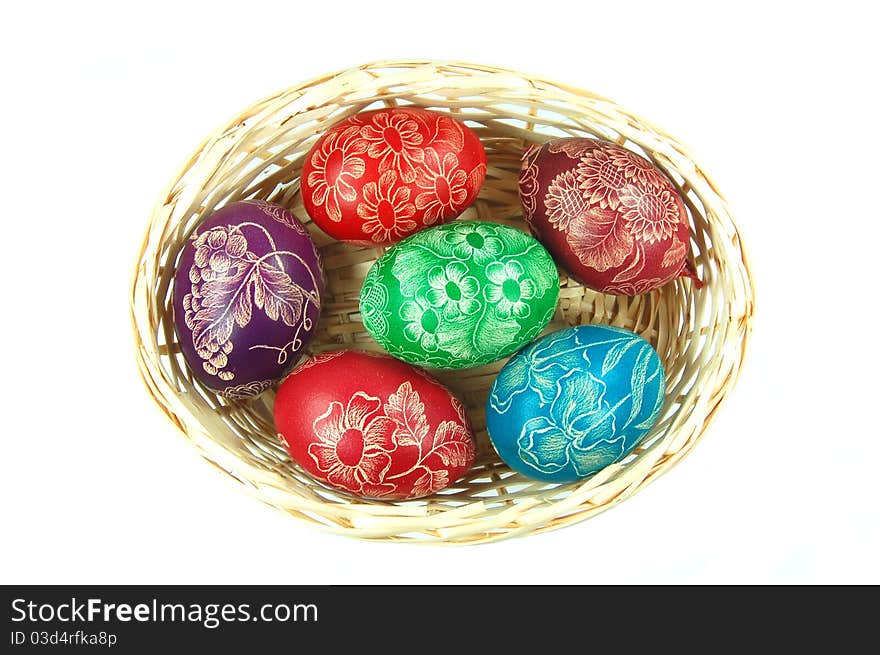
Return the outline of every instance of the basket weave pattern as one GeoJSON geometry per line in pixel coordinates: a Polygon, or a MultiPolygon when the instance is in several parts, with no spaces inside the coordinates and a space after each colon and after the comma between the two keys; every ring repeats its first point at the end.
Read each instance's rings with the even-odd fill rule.
{"type": "Polygon", "coordinates": [[[153,211],[137,262],[130,299],[140,372],[153,398],[205,457],[244,485],[255,497],[315,526],[363,538],[426,542],[475,543],[550,530],[589,518],[627,498],[671,468],[693,448],[739,373],[751,327],[753,288],[739,235],[719,192],[682,146],[651,124],[590,93],[507,70],[469,64],[420,61],[379,62],[328,75],[284,91],[253,105],[209,137],[179,172],[153,211]],[[705,285],[700,289],[683,279],[632,299],[589,291],[560,271],[561,288],[557,312],[547,331],[577,324],[606,323],[634,330],[654,345],[666,369],[667,389],[663,410],[654,429],[631,455],[584,481],[563,485],[535,482],[511,471],[494,453],[486,435],[484,408],[489,389],[504,361],[471,370],[434,372],[466,405],[477,436],[479,455],[470,473],[442,492],[424,500],[389,502],[355,498],[314,481],[291,460],[273,432],[271,391],[253,400],[231,401],[219,397],[193,379],[180,354],[173,328],[171,284],[178,252],[201,218],[228,202],[257,197],[289,208],[304,223],[321,251],[328,284],[317,332],[308,349],[309,354],[346,348],[381,350],[363,329],[358,310],[359,291],[366,272],[385,249],[353,246],[334,242],[310,222],[303,208],[298,178],[306,155],[322,132],[339,120],[365,109],[410,104],[450,113],[474,129],[487,149],[488,169],[484,188],[459,220],[490,220],[526,230],[516,187],[521,154],[526,145],[561,136],[590,136],[612,141],[647,157],[666,173],[684,195],[691,223],[690,261],[705,285]]]}

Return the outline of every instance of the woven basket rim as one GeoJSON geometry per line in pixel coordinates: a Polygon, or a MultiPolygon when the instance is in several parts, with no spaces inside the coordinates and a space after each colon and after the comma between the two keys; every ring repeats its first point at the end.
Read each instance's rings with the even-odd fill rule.
{"type": "MultiPolygon", "coordinates": [[[[376,61],[318,76],[282,90],[256,102],[210,133],[187,159],[163,191],[151,213],[132,276],[130,313],[140,375],[153,400],[208,461],[235,479],[259,499],[320,529],[364,538],[417,543],[479,543],[548,531],[578,522],[611,508],[673,468],[695,445],[713,419],[721,402],[740,376],[750,340],[754,307],[754,283],[739,228],[732,222],[725,198],[686,149],[651,123],[623,109],[611,101],[590,91],[504,68],[456,61],[408,59],[376,61]],[[174,233],[170,221],[183,195],[193,187],[181,182],[195,170],[202,171],[213,148],[248,135],[247,122],[276,105],[288,104],[313,91],[358,80],[379,79],[386,70],[404,71],[400,88],[421,83],[432,86],[432,78],[451,81],[447,87],[455,89],[454,81],[468,80],[457,88],[463,92],[480,88],[476,81],[492,79],[494,92],[508,82],[528,90],[529,100],[568,101],[571,105],[553,109],[577,114],[578,102],[598,103],[600,115],[607,110],[617,128],[631,129],[637,136],[644,136],[645,143],[633,140],[639,147],[657,143],[679,155],[697,181],[706,183],[703,193],[716,204],[706,208],[729,232],[727,240],[712,238],[713,249],[730,249],[738,276],[732,283],[742,294],[735,299],[742,311],[730,312],[722,344],[733,351],[727,376],[705,401],[699,399],[702,389],[692,386],[680,403],[706,403],[698,428],[680,445],[675,443],[677,414],[673,415],[662,436],[636,457],[634,464],[615,464],[581,483],[569,484],[557,500],[550,492],[513,498],[509,507],[495,508],[492,498],[472,498],[460,505],[434,499],[424,504],[388,503],[350,498],[348,503],[330,500],[318,493],[296,494],[285,488],[282,477],[233,454],[229,444],[216,441],[205,425],[214,419],[201,407],[194,407],[175,386],[186,381],[167,375],[161,359],[169,357],[169,348],[158,342],[169,334],[166,321],[161,335],[159,325],[164,318],[161,299],[151,296],[154,285],[169,273],[158,259],[161,248],[174,233]],[[662,458],[655,452],[663,446],[662,458]]],[[[294,122],[312,112],[324,112],[328,107],[317,104],[289,117],[294,122]]],[[[650,150],[676,173],[681,171],[659,150],[650,150]]],[[[689,193],[695,192],[689,177],[681,188],[689,193]]],[[[379,95],[363,99],[381,100],[379,95]]],[[[214,172],[224,171],[219,163],[214,172]]]]}

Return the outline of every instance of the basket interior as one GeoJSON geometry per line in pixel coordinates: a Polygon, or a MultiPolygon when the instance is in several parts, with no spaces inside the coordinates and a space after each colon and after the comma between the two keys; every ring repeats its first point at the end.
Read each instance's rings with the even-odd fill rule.
{"type": "Polygon", "coordinates": [[[156,401],[209,460],[247,486],[257,497],[315,525],[365,538],[458,542],[483,541],[550,529],[585,518],[629,496],[683,457],[695,443],[740,368],[751,312],[751,287],[736,230],[716,189],[680,146],[656,129],[601,98],[497,69],[419,63],[399,63],[361,67],[295,87],[254,105],[209,138],[174,181],[154,212],[137,268],[132,309],[142,373],[156,401]],[[368,269],[386,250],[337,243],[312,224],[301,203],[299,175],[308,150],[330,125],[358,111],[409,104],[454,115],[479,134],[489,160],[486,180],[477,200],[458,220],[488,220],[526,230],[517,191],[520,157],[526,145],[561,136],[588,136],[615,142],[653,161],[676,184],[686,201],[692,232],[689,259],[704,286],[698,290],[690,280],[678,280],[640,297],[612,296],[588,290],[560,270],[561,290],[556,315],[546,331],[587,323],[606,323],[636,331],[655,347],[666,369],[667,394],[657,425],[628,457],[582,482],[560,485],[530,480],[510,470],[494,453],[485,430],[485,404],[492,381],[507,359],[466,371],[432,371],[467,407],[478,442],[477,462],[466,476],[433,497],[407,501],[376,501],[349,496],[312,479],[291,460],[275,435],[272,419],[273,390],[251,400],[227,400],[202,386],[190,373],[177,347],[172,318],[172,281],[179,250],[201,219],[228,202],[257,197],[289,208],[306,226],[321,251],[327,282],[321,318],[306,354],[349,348],[380,351],[361,323],[358,307],[360,287],[368,269]]]}

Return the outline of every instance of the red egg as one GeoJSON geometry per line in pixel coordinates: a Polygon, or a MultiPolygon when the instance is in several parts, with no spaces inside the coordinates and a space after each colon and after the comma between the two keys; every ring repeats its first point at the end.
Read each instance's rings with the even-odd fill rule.
{"type": "Polygon", "coordinates": [[[575,278],[588,287],[603,292],[624,295],[642,294],[681,276],[695,277],[687,267],[686,257],[690,235],[686,210],[677,189],[659,169],[646,159],[617,145],[593,139],[563,138],[530,148],[524,152],[519,187],[524,216],[532,231],[558,262],[575,278]]]}
{"type": "Polygon", "coordinates": [[[477,196],[486,175],[486,156],[480,140],[472,130],[448,115],[412,107],[401,107],[376,110],[354,115],[334,125],[319,140],[308,153],[301,176],[301,187],[305,209],[316,224],[329,235],[341,241],[369,245],[385,245],[393,243],[422,228],[451,220],[461,214],[477,196]]]}
{"type": "Polygon", "coordinates": [[[279,436],[293,459],[312,476],[339,490],[366,497],[393,499],[417,498],[437,492],[456,480],[471,467],[476,451],[472,431],[463,406],[445,387],[421,370],[387,356],[357,351],[347,350],[315,356],[302,364],[279,386],[274,407],[275,423],[279,436]]]}

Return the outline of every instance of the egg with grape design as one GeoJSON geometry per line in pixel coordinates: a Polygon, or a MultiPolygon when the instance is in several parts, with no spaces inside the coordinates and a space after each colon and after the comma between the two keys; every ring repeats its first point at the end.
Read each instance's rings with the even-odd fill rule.
{"type": "Polygon", "coordinates": [[[173,294],[174,324],[180,349],[194,376],[207,387],[228,398],[246,398],[254,396],[269,388],[296,364],[302,350],[312,336],[320,312],[323,276],[319,255],[310,236],[293,214],[279,206],[256,200],[231,203],[212,213],[195,230],[183,247],[175,273],[173,294]]]}
{"type": "Polygon", "coordinates": [[[525,219],[535,235],[555,258],[573,277],[594,290],[621,295],[633,295],[648,292],[682,276],[697,278],[686,264],[690,232],[685,206],[677,189],[661,170],[639,155],[615,144],[584,138],[561,138],[528,148],[524,153],[519,182],[519,191],[525,219]]]}
{"type": "Polygon", "coordinates": [[[280,386],[274,403],[274,418],[279,437],[293,459],[310,475],[336,489],[358,496],[386,499],[406,499],[423,497],[440,491],[460,478],[472,465],[476,452],[472,431],[463,406],[445,387],[422,371],[388,356],[352,350],[342,350],[318,355],[301,364],[280,386]]]}
{"type": "Polygon", "coordinates": [[[302,197],[307,213],[320,228],[335,239],[355,244],[376,246],[392,244],[423,228],[451,220],[461,214],[476,198],[486,176],[486,156],[480,140],[472,130],[450,115],[414,107],[395,107],[358,113],[330,127],[308,152],[301,176],[302,197]]]}
{"type": "Polygon", "coordinates": [[[603,325],[581,325],[548,334],[516,353],[506,364],[493,383],[486,408],[486,421],[490,439],[501,459],[513,469],[531,478],[549,482],[572,482],[592,475],[629,454],[653,427],[662,408],[665,394],[664,370],[656,351],[643,338],[625,329],[603,325]]]}

